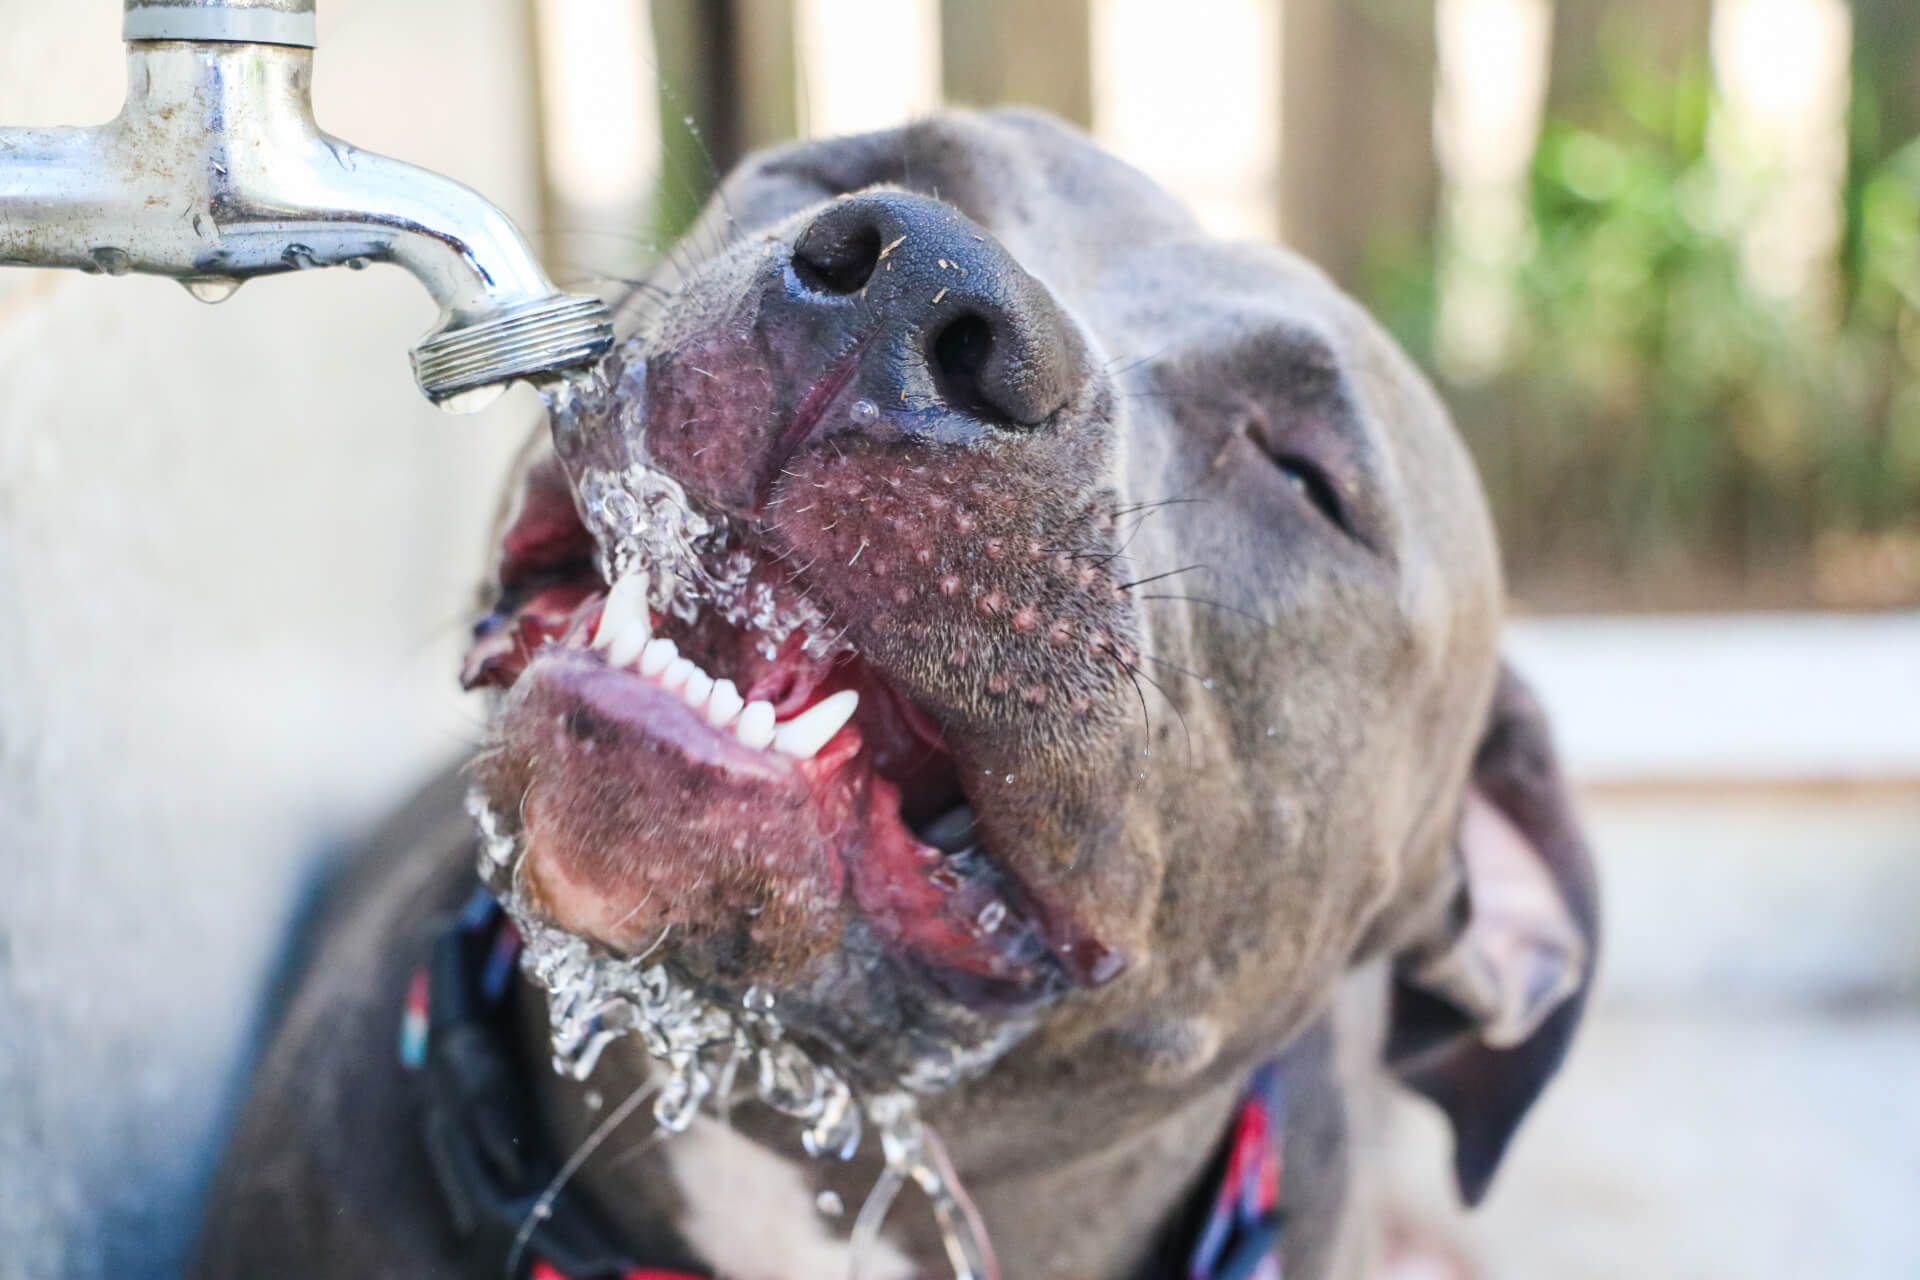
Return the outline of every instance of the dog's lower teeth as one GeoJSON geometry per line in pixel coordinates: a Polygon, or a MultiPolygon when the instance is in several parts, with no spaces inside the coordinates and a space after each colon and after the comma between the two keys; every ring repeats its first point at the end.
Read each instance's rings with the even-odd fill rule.
{"type": "Polygon", "coordinates": [[[774,709],[771,703],[763,700],[755,700],[744,707],[735,723],[734,729],[736,737],[745,745],[758,749],[765,750],[773,744],[776,730],[774,709]]]}
{"type": "Polygon", "coordinates": [[[678,656],[677,647],[673,641],[663,638],[658,638],[649,642],[641,652],[638,669],[641,675],[651,678],[659,677],[678,656]]]}
{"type": "Polygon", "coordinates": [[[776,728],[773,739],[774,749],[800,759],[812,758],[851,718],[858,706],[859,696],[855,690],[843,690],[820,701],[797,716],[776,728]]]}
{"type": "Polygon", "coordinates": [[[733,681],[729,679],[722,679],[715,682],[706,707],[706,716],[709,724],[716,728],[724,728],[731,724],[740,713],[745,704],[733,681]]]}

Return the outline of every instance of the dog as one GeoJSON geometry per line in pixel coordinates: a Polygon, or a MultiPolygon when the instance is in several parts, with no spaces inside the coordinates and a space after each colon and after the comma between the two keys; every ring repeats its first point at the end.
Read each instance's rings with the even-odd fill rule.
{"type": "Polygon", "coordinates": [[[443,777],[391,823],[338,889],[210,1196],[196,1276],[443,1277],[524,1271],[534,1224],[560,1238],[558,1201],[514,1201],[519,1249],[474,1250],[477,1210],[430,1132],[450,1090],[488,1160],[553,1189],[632,1265],[749,1280],[949,1275],[937,1217],[905,1197],[854,1260],[854,1212],[882,1170],[877,1142],[844,1161],[807,1159],[774,1114],[746,1102],[662,1141],[610,1108],[643,1093],[650,1063],[633,1037],[613,1044],[585,1083],[549,1071],[547,1013],[531,988],[512,993],[501,1052],[455,1070],[438,1103],[390,1047],[428,939],[473,888],[476,837],[460,800],[469,781],[521,830],[517,884],[538,917],[615,953],[656,958],[714,1000],[760,999],[862,1091],[912,1086],[1006,1278],[1044,1280],[1180,1275],[1258,1069],[1275,1088],[1277,1262],[1292,1279],[1369,1275],[1383,1231],[1359,1187],[1356,1056],[1437,1102],[1452,1123],[1459,1189],[1474,1202],[1574,1034],[1597,953],[1595,881],[1539,707],[1497,653],[1503,596],[1492,524],[1470,460],[1429,384],[1359,306],[1285,249],[1212,239],[1153,182],[1050,117],[1007,110],[947,113],[895,131],[786,145],[748,158],[624,311],[625,343],[577,432],[645,419],[648,460],[727,533],[738,586],[766,606],[756,620],[610,601],[570,457],[543,428],[521,462],[466,680],[499,690],[490,742],[468,778],[443,777]]]}

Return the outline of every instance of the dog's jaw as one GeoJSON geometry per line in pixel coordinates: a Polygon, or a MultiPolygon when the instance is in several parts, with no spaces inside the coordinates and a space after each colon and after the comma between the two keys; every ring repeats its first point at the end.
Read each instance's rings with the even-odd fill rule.
{"type": "MultiPolygon", "coordinates": [[[[1087,380],[1071,412],[1043,427],[877,441],[868,427],[916,404],[832,375],[848,350],[814,367],[755,324],[780,279],[779,250],[819,208],[814,166],[786,156],[736,179],[728,203],[753,223],[707,230],[733,247],[688,267],[647,329],[649,373],[623,404],[649,421],[649,458],[775,564],[803,570],[796,585],[903,701],[937,727],[993,852],[1038,910],[1052,953],[1092,982],[1131,962],[1128,978],[1054,1004],[1027,1042],[929,1106],[973,1180],[1106,1157],[1120,1134],[1233,1092],[1225,1081],[1305,1028],[1392,898],[1419,899],[1444,877],[1445,826],[1491,677],[1494,575],[1476,492],[1443,416],[1369,325],[1322,280],[1283,255],[1204,244],[1175,216],[1105,244],[1039,260],[1121,371],[1087,380]],[[1328,468],[1366,526],[1362,539],[1332,528],[1270,465],[1280,447],[1331,445],[1353,469],[1328,468]],[[1128,583],[1198,563],[1214,575],[1130,591],[1128,583]],[[1217,1034],[1154,1035],[1174,1015],[1203,1018],[1217,1034]],[[1236,429],[1238,413],[1269,415],[1262,432],[1236,429]],[[804,199],[782,193],[792,174],[808,175],[804,199]],[[1098,944],[1074,955],[1075,932],[1098,944]]],[[[860,911],[782,924],[805,948],[757,958],[791,975],[780,999],[813,1017],[833,1047],[882,1060],[904,1037],[897,1022],[853,1034],[875,1006],[861,984],[860,911]]],[[[973,131],[1088,173],[1107,163],[1064,135],[963,119],[935,123],[899,143],[900,165],[984,222],[1003,194],[1049,188],[1039,170],[988,181],[997,157],[950,142],[973,131]],[[962,160],[983,166],[972,179],[941,170],[962,160]]],[[[662,951],[723,985],[759,972],[723,947],[706,953],[676,929],[662,951]]],[[[891,144],[823,183],[900,181],[891,144]]],[[[1012,243],[1059,246],[1010,195],[1012,243]]],[[[1127,175],[1102,172],[1133,216],[1160,217],[1127,175]]],[[[1034,1238],[1019,1256],[1038,1266],[1046,1242],[1034,1238]]]]}
{"type": "Polygon", "coordinates": [[[705,447],[652,439],[636,403],[706,412],[718,439],[745,432],[727,361],[709,340],[695,385],[662,394],[658,337],[641,337],[611,357],[596,386],[560,398],[553,422],[559,457],[535,468],[503,541],[500,602],[468,656],[468,683],[506,688],[495,743],[476,770],[495,812],[516,814],[526,850],[514,872],[517,898],[546,919],[628,955],[660,953],[713,997],[733,1005],[750,988],[773,992],[791,1026],[834,1051],[857,1081],[931,1086],[983,1068],[1067,986],[1109,982],[1124,965],[1089,887],[1112,889],[1073,873],[1113,830],[1130,721],[1120,700],[1135,653],[1133,604],[1116,579],[1110,494],[1056,465],[1025,475],[1008,449],[826,433],[811,448],[789,452],[756,509],[728,511],[716,502],[705,447]]]}

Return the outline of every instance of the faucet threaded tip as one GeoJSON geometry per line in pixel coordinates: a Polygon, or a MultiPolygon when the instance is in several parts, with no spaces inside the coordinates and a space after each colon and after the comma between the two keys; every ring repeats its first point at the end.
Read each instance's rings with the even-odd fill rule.
{"type": "Polygon", "coordinates": [[[411,353],[416,377],[423,392],[437,404],[484,387],[582,368],[602,357],[613,345],[614,333],[608,309],[600,299],[589,296],[558,294],[514,307],[476,323],[431,335],[411,353]]]}

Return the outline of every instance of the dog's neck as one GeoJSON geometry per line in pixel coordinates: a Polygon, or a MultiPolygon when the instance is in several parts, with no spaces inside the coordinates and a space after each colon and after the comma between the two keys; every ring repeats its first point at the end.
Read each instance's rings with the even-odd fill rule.
{"type": "MultiPolygon", "coordinates": [[[[685,1134],[657,1140],[644,1107],[583,1164],[572,1185],[600,1211],[626,1249],[645,1262],[698,1262],[736,1280],[845,1280],[851,1255],[848,1241],[856,1216],[880,1172],[878,1142],[868,1141],[850,1162],[813,1160],[801,1153],[794,1121],[741,1105],[726,1124],[704,1116],[685,1134]],[[660,1257],[646,1251],[658,1241],[660,1257]]],[[[1116,1139],[1094,1152],[1010,1168],[975,1155],[1000,1137],[948,1125],[943,1134],[971,1195],[989,1227],[1002,1274],[1021,1278],[1141,1276],[1175,1220],[1198,1192],[1241,1095],[1238,1078],[1210,1087],[1149,1125],[1115,1129],[1116,1139]]],[[[648,1082],[648,1066],[636,1043],[611,1047],[587,1086],[564,1080],[543,1068],[531,1072],[551,1150],[574,1152],[621,1100],[648,1082]]],[[[950,1271],[938,1229],[922,1197],[909,1187],[888,1215],[881,1244],[859,1272],[870,1280],[944,1276],[950,1271]]],[[[528,1060],[536,1065],[545,1059],[544,1028],[529,1028],[528,1060]]],[[[937,1101],[927,1109],[937,1124],[942,1111],[937,1101]]]]}

